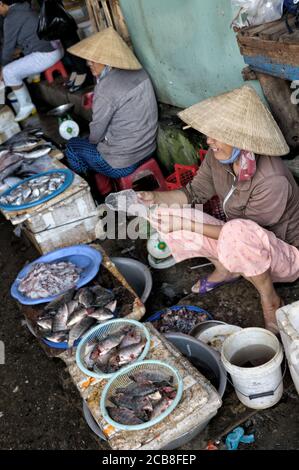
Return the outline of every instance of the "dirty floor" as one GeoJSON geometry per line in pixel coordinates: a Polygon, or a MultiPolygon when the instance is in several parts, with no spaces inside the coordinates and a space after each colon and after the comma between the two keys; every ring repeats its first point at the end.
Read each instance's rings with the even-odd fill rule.
{"type": "MultiPolygon", "coordinates": [[[[78,394],[64,370],[63,363],[58,359],[49,359],[28,330],[18,306],[9,293],[10,286],[19,271],[26,263],[38,256],[33,247],[13,234],[13,227],[3,219],[0,219],[1,244],[0,249],[1,286],[0,309],[0,339],[5,345],[5,365],[0,365],[0,449],[105,449],[106,445],[98,440],[88,427],[82,415],[82,404],[78,394]]],[[[298,449],[299,425],[299,398],[292,386],[287,391],[279,405],[272,409],[261,412],[246,420],[246,429],[253,430],[256,436],[255,444],[245,447],[255,449],[298,449]]],[[[243,280],[238,283],[221,288],[201,299],[196,296],[191,296],[185,301],[204,307],[216,318],[243,326],[263,325],[257,296],[253,288],[243,280]]],[[[207,273],[210,268],[192,271],[190,267],[204,261],[199,259],[182,263],[166,271],[153,271],[154,288],[147,304],[148,314],[166,306],[174,305],[186,296],[198,276],[207,273]]],[[[145,253],[142,242],[133,243],[105,241],[104,246],[110,255],[121,255],[123,250],[130,250],[123,256],[131,256],[144,261],[145,253]]],[[[279,287],[279,292],[287,303],[299,299],[299,283],[289,286],[279,287]]],[[[185,447],[194,450],[199,448],[200,439],[196,439],[185,447]]],[[[211,423],[216,430],[218,416],[211,423]]],[[[238,409],[232,409],[233,413],[238,414],[238,409]]]]}

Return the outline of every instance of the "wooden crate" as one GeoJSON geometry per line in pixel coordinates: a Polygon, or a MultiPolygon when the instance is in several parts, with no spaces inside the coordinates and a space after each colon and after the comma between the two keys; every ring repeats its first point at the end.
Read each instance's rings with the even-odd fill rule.
{"type": "MultiPolygon", "coordinates": [[[[298,79],[299,69],[299,30],[293,29],[294,33],[290,34],[287,28],[284,17],[280,20],[265,24],[241,29],[237,34],[237,38],[241,53],[244,57],[244,61],[255,71],[292,81],[298,79]]],[[[289,23],[292,28],[294,28],[295,20],[295,16],[290,16],[289,23]]]]}

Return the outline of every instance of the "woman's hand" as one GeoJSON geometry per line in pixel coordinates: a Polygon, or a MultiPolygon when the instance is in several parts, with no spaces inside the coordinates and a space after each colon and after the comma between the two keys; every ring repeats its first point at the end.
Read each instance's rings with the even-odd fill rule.
{"type": "Polygon", "coordinates": [[[141,202],[139,203],[143,204],[148,207],[156,203],[156,196],[155,192],[149,191],[145,191],[143,192],[137,192],[138,202],[141,202]]]}
{"type": "Polygon", "coordinates": [[[150,223],[158,232],[166,234],[183,230],[187,230],[192,231],[192,221],[188,219],[184,218],[180,215],[175,215],[171,214],[168,210],[158,209],[150,215],[150,223]]]}
{"type": "Polygon", "coordinates": [[[171,206],[173,204],[183,207],[186,204],[188,204],[188,200],[186,194],[181,190],[174,190],[172,191],[155,191],[137,192],[139,202],[147,206],[148,207],[155,204],[163,204],[167,206],[171,206]]]}

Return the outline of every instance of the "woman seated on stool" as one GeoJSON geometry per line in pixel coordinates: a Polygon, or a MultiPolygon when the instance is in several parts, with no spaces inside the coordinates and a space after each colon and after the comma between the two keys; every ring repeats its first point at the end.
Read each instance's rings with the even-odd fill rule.
{"type": "Polygon", "coordinates": [[[153,88],[150,79],[130,49],[112,27],[95,34],[85,39],[68,49],[69,52],[87,60],[88,65],[97,82],[94,92],[89,140],[80,138],[74,138],[69,141],[66,151],[66,155],[70,166],[76,173],[86,173],[90,170],[100,173],[112,178],[119,178],[127,176],[134,172],[143,161],[151,157],[156,147],[156,137],[158,121],[157,105],[153,88]]]}
{"type": "Polygon", "coordinates": [[[251,87],[246,86],[207,100],[178,113],[182,120],[198,131],[206,135],[210,149],[193,182],[183,190],[164,193],[154,192],[139,193],[139,199],[147,205],[165,203],[167,207],[158,209],[153,215],[153,223],[170,247],[177,261],[195,257],[207,257],[213,264],[215,269],[208,277],[200,280],[191,290],[196,293],[204,294],[223,284],[233,281],[242,276],[254,285],[260,296],[266,327],[273,331],[277,330],[275,311],[283,304],[273,286],[273,282],[292,282],[299,278],[299,189],[293,177],[279,156],[287,154],[289,150],[287,143],[271,114],[251,87]],[[170,205],[174,203],[181,207],[187,204],[203,204],[216,194],[220,197],[227,219],[225,223],[195,209],[188,209],[189,228],[183,232],[182,209],[171,209],[170,205]]]}
{"type": "Polygon", "coordinates": [[[52,66],[63,57],[63,50],[54,48],[50,42],[39,39],[37,35],[38,14],[32,10],[28,2],[24,0],[4,0],[0,2],[0,15],[4,17],[2,57],[1,59],[2,71],[0,69],[0,79],[3,78],[5,85],[12,88],[19,104],[20,108],[15,120],[22,121],[28,117],[35,111],[35,107],[31,100],[30,95],[23,81],[26,77],[40,73],[52,66]],[[15,52],[17,47],[24,56],[15,60],[15,52]]]}

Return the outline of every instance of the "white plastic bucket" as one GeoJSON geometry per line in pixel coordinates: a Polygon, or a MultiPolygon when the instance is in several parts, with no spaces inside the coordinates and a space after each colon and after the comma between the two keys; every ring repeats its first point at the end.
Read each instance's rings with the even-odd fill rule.
{"type": "Polygon", "coordinates": [[[295,386],[299,395],[299,302],[295,302],[295,303],[285,306],[279,309],[276,313],[277,321],[287,358],[291,375],[295,386]]]}
{"type": "Polygon", "coordinates": [[[15,92],[12,92],[8,94],[7,97],[16,114],[19,112],[19,104],[17,99],[14,93],[15,92]]]}
{"type": "Polygon", "coordinates": [[[280,343],[274,334],[267,330],[260,328],[246,328],[228,337],[225,341],[223,345],[221,357],[224,367],[231,376],[236,393],[240,401],[246,406],[253,409],[265,409],[273,406],[281,399],[283,392],[283,380],[281,368],[281,364],[283,360],[283,351],[280,343]],[[262,364],[248,367],[243,363],[247,361],[253,364],[262,364]],[[238,362],[244,366],[236,365],[238,362]],[[263,357],[265,361],[263,364],[263,357]]]}

